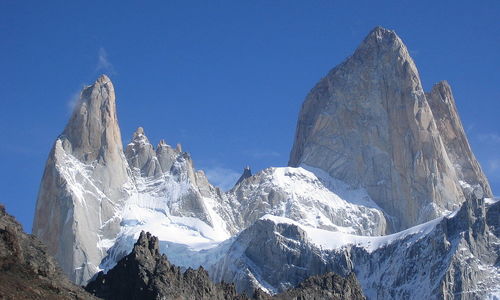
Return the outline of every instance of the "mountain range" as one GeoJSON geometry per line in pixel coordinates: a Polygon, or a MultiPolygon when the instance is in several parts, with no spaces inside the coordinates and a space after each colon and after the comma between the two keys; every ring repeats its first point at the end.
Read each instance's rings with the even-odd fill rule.
{"type": "Polygon", "coordinates": [[[394,31],[378,27],[373,29],[350,57],[329,72],[307,95],[300,112],[288,167],[269,167],[254,174],[247,167],[231,191],[223,191],[211,184],[202,170],[196,170],[191,156],[183,150],[181,145],[171,146],[162,140],[155,146],[149,141],[143,128],[139,126],[124,148],[116,111],[117,102],[111,79],[104,74],[84,89],[69,121],[54,143],[46,164],[38,196],[32,233],[44,242],[72,283],[90,286],[95,293],[107,287],[102,278],[120,273],[124,259],[132,255],[147,231],[156,237],[152,251],[155,261],[161,261],[160,254],[165,254],[169,262],[161,262],[162,268],[174,264],[184,271],[202,267],[214,283],[234,283],[235,293],[251,296],[257,291],[273,295],[291,291],[305,280],[328,280],[317,276],[334,273],[357,282],[368,299],[475,299],[500,297],[500,202],[493,197],[489,184],[468,143],[449,84],[445,81],[437,83],[428,93],[423,90],[418,71],[405,45],[394,31]]]}

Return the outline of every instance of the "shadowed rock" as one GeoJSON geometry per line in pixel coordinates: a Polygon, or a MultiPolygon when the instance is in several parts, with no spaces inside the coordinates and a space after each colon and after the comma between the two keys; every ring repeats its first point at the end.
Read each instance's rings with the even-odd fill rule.
{"type": "Polygon", "coordinates": [[[81,288],[71,283],[63,274],[53,258],[47,253],[47,249],[35,236],[24,233],[20,224],[11,216],[7,214],[4,206],[0,204],[0,298],[12,300],[25,299],[96,299],[81,288]]]}

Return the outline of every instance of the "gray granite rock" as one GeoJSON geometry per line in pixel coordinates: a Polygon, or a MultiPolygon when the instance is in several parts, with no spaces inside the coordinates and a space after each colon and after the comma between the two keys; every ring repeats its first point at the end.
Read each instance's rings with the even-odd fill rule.
{"type": "Polygon", "coordinates": [[[129,181],[130,170],[123,153],[121,137],[116,114],[115,95],[113,85],[107,76],[101,75],[94,84],[83,89],[78,103],[62,134],[58,137],[48,157],[38,196],[32,232],[47,244],[49,253],[54,256],[70,279],[78,284],[84,282],[94,274],[104,254],[99,241],[113,238],[119,230],[120,220],[116,217],[128,195],[124,187],[129,181]]]}
{"type": "MultiPolygon", "coordinates": [[[[471,151],[457,150],[466,165],[457,168],[454,163],[461,164],[461,160],[454,159],[452,154],[447,151],[448,138],[443,138],[423,89],[416,66],[404,44],[394,31],[376,27],[365,39],[352,55],[332,70],[311,90],[302,106],[299,117],[294,144],[288,165],[295,166],[306,165],[327,171],[333,177],[342,180],[355,187],[364,187],[375,202],[394,218],[394,230],[397,231],[429,220],[457,208],[464,198],[459,180],[464,179],[488,185],[479,167],[472,167],[473,171],[460,176],[458,169],[464,170],[471,169],[467,164],[477,165],[471,151]]],[[[453,125],[459,124],[458,115],[442,113],[443,117],[453,119],[453,125]]],[[[464,144],[463,149],[470,148],[463,134],[459,142],[464,144]]],[[[460,132],[461,128],[457,126],[453,131],[460,132]]]]}
{"type": "Polygon", "coordinates": [[[433,86],[432,90],[426,96],[447,152],[448,156],[456,171],[458,179],[471,185],[479,184],[482,188],[486,197],[492,197],[492,192],[489,183],[473,153],[467,139],[464,129],[462,125],[450,86],[446,81],[441,81],[433,86]]]}
{"type": "Polygon", "coordinates": [[[223,257],[208,269],[214,279],[235,283],[238,291],[248,292],[257,286],[274,294],[295,285],[310,276],[332,271],[344,276],[353,271],[362,286],[364,295],[369,299],[485,299],[500,294],[500,232],[499,228],[500,212],[500,201],[482,198],[482,191],[476,187],[468,194],[467,199],[455,213],[391,236],[377,237],[367,237],[376,247],[366,247],[353,241],[334,249],[322,249],[310,240],[308,234],[296,225],[289,223],[279,223],[269,220],[259,220],[234,239],[223,257]]]}

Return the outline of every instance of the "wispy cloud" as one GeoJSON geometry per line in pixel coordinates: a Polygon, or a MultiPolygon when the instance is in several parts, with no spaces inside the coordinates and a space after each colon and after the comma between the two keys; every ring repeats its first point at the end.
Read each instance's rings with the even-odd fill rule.
{"type": "Polygon", "coordinates": [[[110,74],[114,74],[116,73],[113,65],[110,61],[108,57],[108,55],[106,51],[103,47],[101,47],[98,52],[98,60],[96,68],[96,72],[102,72],[110,74]]]}
{"type": "Polygon", "coordinates": [[[218,166],[207,168],[203,169],[210,183],[221,188],[224,191],[228,190],[233,187],[236,182],[241,175],[241,174],[231,169],[218,166]]]}
{"type": "Polygon", "coordinates": [[[500,134],[493,133],[489,133],[487,134],[480,134],[478,135],[478,139],[480,142],[492,144],[500,144],[500,134]]]}
{"type": "Polygon", "coordinates": [[[493,172],[491,173],[495,173],[499,171],[500,171],[500,159],[492,159],[488,161],[488,171],[493,172]]]}
{"type": "Polygon", "coordinates": [[[79,91],[75,91],[70,97],[66,104],[67,106],[68,114],[72,114],[72,113],[74,110],[80,99],[80,96],[81,92],[79,91]]]}

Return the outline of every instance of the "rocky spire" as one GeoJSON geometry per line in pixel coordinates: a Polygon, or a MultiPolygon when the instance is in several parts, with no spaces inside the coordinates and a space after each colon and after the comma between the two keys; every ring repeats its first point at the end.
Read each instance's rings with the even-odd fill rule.
{"type": "Polygon", "coordinates": [[[159,176],[163,173],[155,151],[153,147],[146,136],[143,128],[139,126],[135,132],[134,132],[132,140],[127,146],[125,153],[129,166],[134,169],[137,169],[143,177],[159,176]]]}
{"type": "Polygon", "coordinates": [[[115,94],[113,85],[110,79],[105,75],[101,75],[94,84],[83,89],[78,103],[74,110],[71,118],[68,122],[62,134],[63,138],[67,139],[71,146],[71,154],[84,162],[91,162],[97,160],[104,160],[111,159],[108,155],[115,155],[122,151],[122,141],[116,113],[115,94]]]}
{"type": "Polygon", "coordinates": [[[307,165],[325,170],[333,177],[342,180],[355,187],[364,187],[375,202],[389,214],[395,217],[395,229],[399,230],[421,223],[456,208],[464,199],[455,169],[449,157],[419,78],[417,69],[404,44],[394,31],[376,27],[367,36],[352,56],[335,68],[312,89],[302,107],[297,125],[296,135],[289,162],[291,166],[307,165]]]}
{"type": "Polygon", "coordinates": [[[246,166],[244,169],[242,174],[238,180],[235,185],[236,186],[241,183],[241,182],[247,178],[251,177],[252,176],[252,172],[251,171],[250,166],[246,166]]]}
{"type": "Polygon", "coordinates": [[[124,158],[120,131],[116,114],[115,95],[113,85],[107,76],[102,75],[91,85],[82,90],[80,98],[66,127],[55,143],[47,161],[38,196],[32,232],[47,244],[49,253],[54,256],[70,279],[78,284],[86,282],[96,271],[104,253],[99,246],[101,240],[114,238],[119,229],[119,220],[116,216],[126,198],[127,193],[122,186],[130,180],[128,164],[124,158]]]}
{"type": "Polygon", "coordinates": [[[457,110],[451,88],[447,81],[441,81],[433,86],[432,90],[426,95],[439,131],[442,138],[449,157],[456,171],[458,178],[462,181],[470,185],[474,185],[479,184],[487,197],[492,197],[492,192],[488,181],[473,153],[469,144],[457,110]]]}

